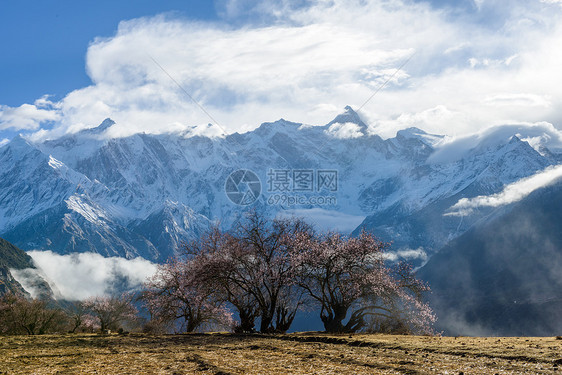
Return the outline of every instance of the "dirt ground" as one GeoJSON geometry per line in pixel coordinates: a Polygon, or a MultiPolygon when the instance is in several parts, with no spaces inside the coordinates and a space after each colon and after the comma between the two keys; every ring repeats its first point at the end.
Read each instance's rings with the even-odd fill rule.
{"type": "Polygon", "coordinates": [[[300,333],[276,336],[216,334],[199,334],[154,336],[133,334],[127,335],[80,335],[10,336],[0,337],[0,374],[252,374],[515,374],[548,374],[562,372],[562,338],[534,338],[530,337],[512,338],[444,337],[374,335],[329,335],[317,333],[300,333]]]}

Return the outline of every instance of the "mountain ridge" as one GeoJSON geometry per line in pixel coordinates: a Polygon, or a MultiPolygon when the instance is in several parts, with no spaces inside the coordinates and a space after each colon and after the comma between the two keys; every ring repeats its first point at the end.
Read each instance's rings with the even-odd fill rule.
{"type": "Polygon", "coordinates": [[[350,106],[325,126],[309,126],[284,120],[264,124],[252,131],[216,137],[174,134],[138,134],[121,138],[104,138],[92,133],[105,132],[115,124],[108,118],[98,127],[47,141],[31,142],[20,137],[0,148],[0,234],[24,249],[52,250],[61,253],[93,251],[106,256],[142,257],[160,263],[176,253],[178,244],[196,238],[215,221],[229,229],[248,209],[256,209],[272,215],[297,209],[313,219],[318,210],[366,219],[356,230],[366,229],[386,239],[394,240],[396,249],[421,249],[430,255],[488,213],[481,211],[460,223],[458,218],[442,218],[443,213],[461,198],[497,193],[506,185],[539,171],[556,162],[548,153],[541,154],[527,142],[506,137],[482,138],[475,147],[468,148],[461,159],[450,162],[436,162],[431,159],[446,138],[415,128],[400,130],[395,137],[385,140],[373,133],[350,106]],[[226,178],[237,169],[252,170],[261,182],[260,197],[250,206],[239,206],[230,201],[225,191],[226,178]],[[318,186],[318,171],[336,171],[338,184],[334,191],[318,186]],[[312,171],[312,190],[297,192],[294,171],[312,171]],[[289,191],[276,190],[271,176],[275,174],[288,176],[289,191]],[[304,204],[276,203],[273,197],[291,198],[304,197],[304,204]],[[428,227],[424,222],[439,223],[436,230],[422,236],[428,227]],[[321,205],[310,203],[319,197],[332,203],[321,205]]]}

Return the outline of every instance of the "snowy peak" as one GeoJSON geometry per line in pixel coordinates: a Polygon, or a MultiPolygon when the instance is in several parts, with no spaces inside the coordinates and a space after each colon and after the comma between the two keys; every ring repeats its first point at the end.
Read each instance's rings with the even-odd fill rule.
{"type": "Polygon", "coordinates": [[[31,152],[38,152],[38,150],[25,139],[21,135],[17,135],[3,148],[0,154],[0,159],[8,160],[6,159],[9,158],[13,161],[18,161],[22,159],[31,152]]]}
{"type": "Polygon", "coordinates": [[[341,139],[358,138],[367,135],[368,126],[364,123],[360,117],[350,106],[346,106],[344,113],[340,114],[333,120],[325,126],[326,130],[325,129],[326,134],[330,135],[335,138],[341,139]]]}
{"type": "Polygon", "coordinates": [[[301,123],[297,123],[286,120],[282,118],[274,122],[267,122],[263,123],[256,129],[252,131],[243,134],[249,134],[254,133],[260,136],[265,136],[272,135],[279,132],[290,133],[298,130],[302,125],[301,123]]]}
{"type": "Polygon", "coordinates": [[[96,127],[83,130],[81,133],[86,134],[92,134],[99,135],[103,133],[116,123],[112,119],[108,118],[107,117],[100,125],[96,127]]]}
{"type": "Polygon", "coordinates": [[[222,138],[226,136],[226,134],[218,124],[207,123],[206,125],[194,126],[190,128],[182,134],[184,138],[197,137],[218,138],[222,138]]]}
{"type": "Polygon", "coordinates": [[[444,140],[444,136],[440,135],[430,134],[421,129],[414,127],[409,128],[398,131],[396,135],[396,139],[401,142],[406,143],[414,141],[420,142],[424,145],[431,147],[435,147],[444,140]]]}
{"type": "Polygon", "coordinates": [[[427,133],[423,130],[416,127],[411,127],[406,129],[400,130],[397,132],[397,136],[401,136],[407,138],[418,137],[427,135],[427,133]]]}
{"type": "Polygon", "coordinates": [[[361,131],[365,131],[368,127],[363,121],[357,112],[356,112],[349,106],[345,106],[345,112],[338,115],[329,123],[325,126],[328,128],[335,124],[344,124],[349,123],[358,125],[361,131]]]}
{"type": "Polygon", "coordinates": [[[517,144],[521,142],[522,142],[520,138],[516,135],[515,135],[511,137],[509,141],[509,144],[517,144]]]}
{"type": "Polygon", "coordinates": [[[429,134],[419,128],[411,127],[397,132],[396,137],[387,139],[385,142],[388,146],[389,151],[394,157],[407,158],[408,160],[426,163],[425,162],[434,152],[436,146],[443,140],[443,136],[429,134]]]}

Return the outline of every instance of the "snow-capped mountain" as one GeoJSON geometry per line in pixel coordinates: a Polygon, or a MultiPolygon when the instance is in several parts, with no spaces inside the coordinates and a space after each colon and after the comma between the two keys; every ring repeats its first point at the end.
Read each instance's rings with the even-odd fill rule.
{"type": "Polygon", "coordinates": [[[108,118],[100,126],[53,140],[34,142],[18,137],[0,148],[0,235],[24,249],[49,249],[61,253],[94,251],[107,256],[143,257],[162,262],[173,253],[182,242],[195,238],[215,221],[228,229],[246,210],[257,209],[272,214],[278,213],[303,215],[318,223],[327,217],[349,229],[361,224],[356,230],[365,228],[395,243],[395,249],[418,249],[429,254],[467,230],[473,223],[486,217],[490,211],[481,210],[468,217],[442,216],[459,198],[496,193],[506,185],[559,162],[559,155],[544,142],[535,141],[540,130],[506,126],[455,146],[444,136],[428,134],[417,128],[403,129],[393,138],[384,140],[373,132],[350,107],[325,126],[309,126],[284,120],[263,124],[252,132],[207,137],[196,132],[158,135],[138,134],[123,138],[108,138],[107,131],[115,124],[108,118]],[[244,197],[246,205],[234,204],[238,196],[244,197]],[[237,170],[249,171],[231,176],[237,170]]]}
{"type": "Polygon", "coordinates": [[[402,174],[387,180],[379,180],[363,193],[366,199],[383,199],[386,204],[367,217],[357,230],[364,229],[374,232],[381,238],[393,242],[395,247],[414,249],[422,248],[431,253],[439,249],[449,241],[463,233],[477,222],[492,214],[494,210],[483,208],[471,215],[453,216],[446,215],[450,207],[463,198],[492,195],[500,191],[505,186],[543,169],[555,162],[552,158],[542,156],[526,142],[521,141],[515,134],[508,140],[483,147],[479,145],[461,159],[447,163],[421,163],[411,169],[404,170],[402,174]],[[396,199],[387,199],[394,195],[396,199]]]}

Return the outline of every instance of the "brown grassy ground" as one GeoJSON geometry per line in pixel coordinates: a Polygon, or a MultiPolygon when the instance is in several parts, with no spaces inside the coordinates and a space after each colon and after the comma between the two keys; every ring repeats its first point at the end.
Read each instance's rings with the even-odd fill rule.
{"type": "Polygon", "coordinates": [[[280,336],[242,336],[222,334],[175,335],[163,336],[131,335],[126,336],[68,335],[0,337],[0,374],[235,374],[422,374],[429,373],[452,374],[481,374],[556,373],[559,367],[562,372],[562,341],[555,338],[509,338],[431,337],[376,335],[329,335],[313,333],[300,333],[280,336]]]}

